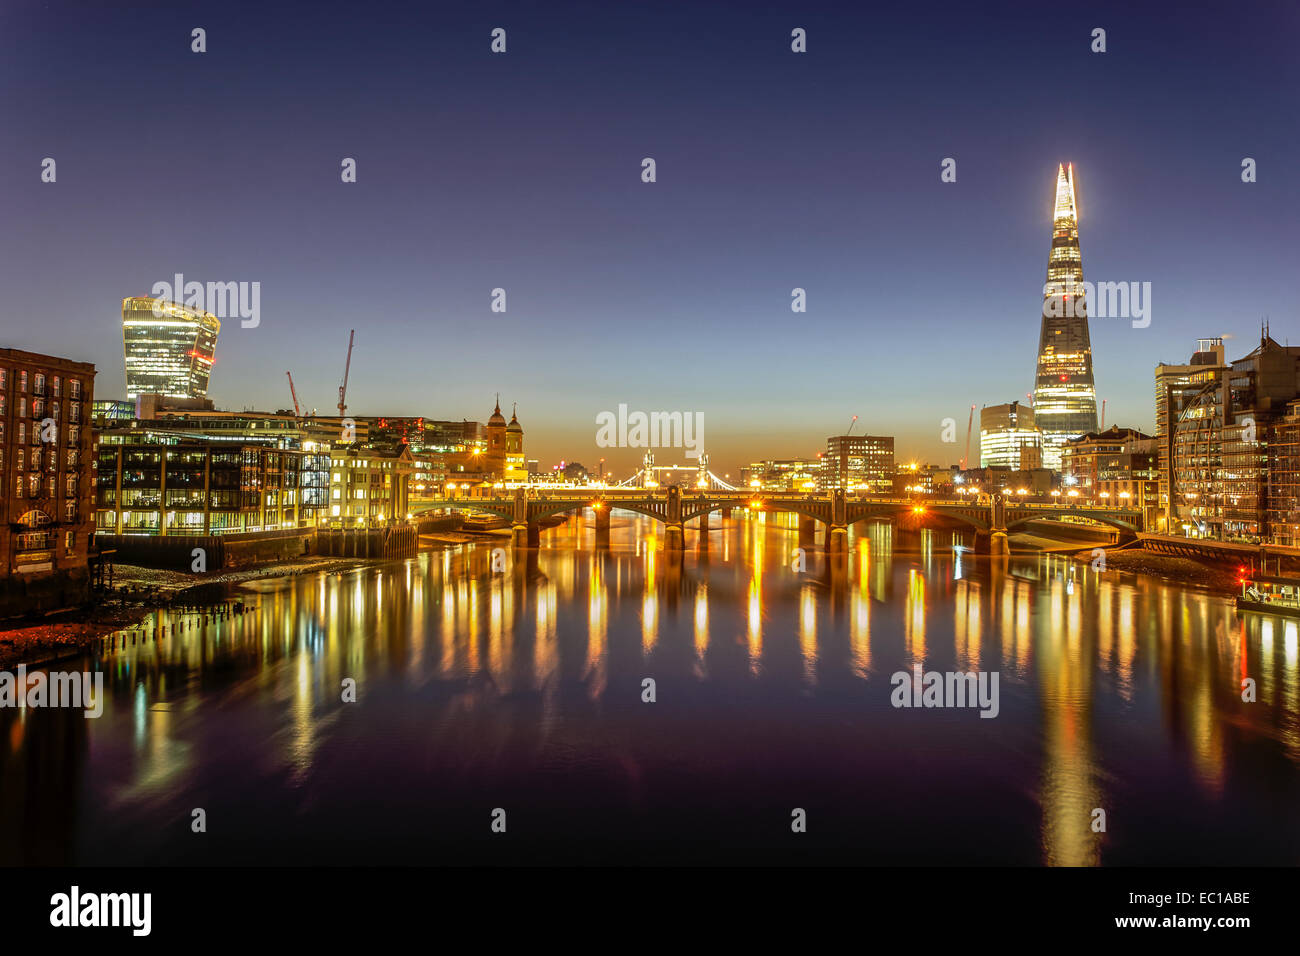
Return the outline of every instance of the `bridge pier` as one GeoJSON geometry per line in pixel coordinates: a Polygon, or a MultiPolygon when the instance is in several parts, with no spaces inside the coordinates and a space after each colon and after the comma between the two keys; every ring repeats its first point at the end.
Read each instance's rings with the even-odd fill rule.
{"type": "Polygon", "coordinates": [[[673,485],[666,488],[665,515],[665,551],[680,552],[684,550],[684,524],[683,520],[681,490],[678,486],[673,485]]]}
{"type": "Polygon", "coordinates": [[[684,550],[684,528],[681,522],[669,523],[665,525],[665,543],[664,547],[665,551],[679,552],[684,550]]]}
{"type": "Polygon", "coordinates": [[[698,533],[697,548],[703,550],[708,548],[709,544],[710,520],[710,512],[705,512],[699,516],[698,523],[698,533]]]}
{"type": "Polygon", "coordinates": [[[512,545],[515,550],[536,549],[540,547],[540,526],[537,522],[520,523],[512,524],[512,545]]]}
{"type": "Polygon", "coordinates": [[[610,509],[606,507],[594,508],[595,522],[595,546],[599,549],[608,550],[610,545],[610,509]]]}
{"type": "Polygon", "coordinates": [[[847,553],[847,526],[841,525],[828,525],[826,533],[826,551],[831,554],[842,554],[847,553]]]}
{"type": "Polygon", "coordinates": [[[990,532],[989,541],[989,553],[993,556],[1006,556],[1010,554],[1009,540],[1006,530],[994,530],[990,532]]]}
{"type": "Polygon", "coordinates": [[[798,517],[798,543],[800,548],[810,549],[815,546],[816,519],[800,514],[798,517]]]}
{"type": "Polygon", "coordinates": [[[723,507],[720,511],[720,515],[723,520],[729,519],[731,517],[732,507],[723,507]]]}

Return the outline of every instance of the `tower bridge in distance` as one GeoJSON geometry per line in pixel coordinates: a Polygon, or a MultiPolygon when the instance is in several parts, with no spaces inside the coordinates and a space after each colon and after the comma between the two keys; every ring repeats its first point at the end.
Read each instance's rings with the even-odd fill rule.
{"type": "Polygon", "coordinates": [[[754,512],[786,512],[799,515],[800,542],[812,543],[818,525],[824,526],[823,542],[828,553],[846,552],[848,527],[863,520],[894,520],[907,515],[940,517],[969,526],[976,532],[977,550],[1009,555],[1008,531],[1039,519],[1084,518],[1119,531],[1122,538],[1133,538],[1144,528],[1141,509],[1069,503],[1016,502],[1000,494],[977,500],[848,495],[842,490],[820,493],[742,491],[699,487],[684,491],[678,484],[660,488],[557,488],[545,491],[517,486],[512,494],[487,497],[424,499],[413,506],[419,512],[446,509],[491,513],[511,522],[513,547],[520,549],[539,547],[541,521],[552,516],[591,509],[595,517],[597,547],[608,546],[611,510],[619,509],[651,517],[665,525],[665,551],[683,550],[685,525],[693,521],[702,535],[707,535],[711,514],[716,511],[726,520],[734,508],[754,512]]]}

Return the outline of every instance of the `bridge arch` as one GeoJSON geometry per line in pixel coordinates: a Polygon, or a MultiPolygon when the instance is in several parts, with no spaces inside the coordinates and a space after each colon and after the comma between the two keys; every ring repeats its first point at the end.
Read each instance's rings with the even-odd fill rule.
{"type": "Polygon", "coordinates": [[[1141,518],[1136,514],[1113,513],[1097,510],[1074,509],[1066,507],[1048,512],[1039,511],[1023,513],[1013,508],[1007,508],[1007,530],[1020,527],[1034,520],[1058,520],[1066,516],[1082,518],[1125,532],[1136,533],[1142,530],[1141,518]]]}

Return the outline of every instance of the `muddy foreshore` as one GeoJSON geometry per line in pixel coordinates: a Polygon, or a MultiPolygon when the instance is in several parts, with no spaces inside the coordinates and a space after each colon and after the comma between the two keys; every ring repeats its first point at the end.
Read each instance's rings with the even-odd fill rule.
{"type": "MultiPolygon", "coordinates": [[[[1120,550],[1108,549],[1105,555],[1106,569],[1138,572],[1183,586],[1200,588],[1228,596],[1235,596],[1241,590],[1235,571],[1222,565],[1201,562],[1190,558],[1155,553],[1138,548],[1120,550]]],[[[1075,556],[1075,560],[1089,566],[1094,559],[1091,552],[1085,551],[1075,556]]]]}

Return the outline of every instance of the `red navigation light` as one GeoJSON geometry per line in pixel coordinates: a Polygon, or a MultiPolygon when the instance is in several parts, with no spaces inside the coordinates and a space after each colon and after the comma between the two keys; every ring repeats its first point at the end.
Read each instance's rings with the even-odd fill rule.
{"type": "Polygon", "coordinates": [[[1059,375],[1059,380],[1063,382],[1068,380],[1068,375],[1064,374],[1060,374],[1062,375],[1059,375]]]}

